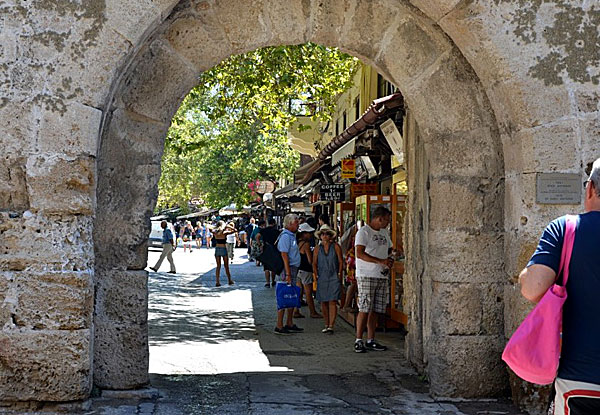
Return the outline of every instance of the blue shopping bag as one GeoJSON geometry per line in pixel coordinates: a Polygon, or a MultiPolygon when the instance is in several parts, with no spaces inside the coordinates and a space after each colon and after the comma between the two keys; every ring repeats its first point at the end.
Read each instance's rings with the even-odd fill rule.
{"type": "Polygon", "coordinates": [[[301,287],[289,285],[284,282],[278,282],[276,285],[276,293],[277,309],[279,310],[287,308],[300,308],[301,304],[301,287]]]}

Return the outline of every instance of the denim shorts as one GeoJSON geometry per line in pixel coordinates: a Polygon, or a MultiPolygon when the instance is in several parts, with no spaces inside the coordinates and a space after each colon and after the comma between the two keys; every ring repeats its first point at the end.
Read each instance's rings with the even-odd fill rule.
{"type": "Polygon", "coordinates": [[[227,247],[216,247],[215,250],[215,257],[228,257],[227,247]]]}

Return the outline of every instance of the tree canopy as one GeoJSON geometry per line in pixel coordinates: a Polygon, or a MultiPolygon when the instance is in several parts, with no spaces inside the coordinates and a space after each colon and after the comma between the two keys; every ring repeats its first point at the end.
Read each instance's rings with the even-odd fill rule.
{"type": "Polygon", "coordinates": [[[357,60],[337,50],[309,43],[302,45],[271,47],[231,57],[200,76],[199,83],[186,97],[173,119],[167,137],[159,187],[158,209],[175,206],[186,207],[191,199],[201,199],[206,207],[219,207],[234,202],[240,206],[249,202],[254,197],[250,184],[256,181],[291,176],[298,165],[299,154],[288,146],[287,129],[299,113],[323,120],[329,120],[334,107],[336,96],[351,86],[357,60]]]}

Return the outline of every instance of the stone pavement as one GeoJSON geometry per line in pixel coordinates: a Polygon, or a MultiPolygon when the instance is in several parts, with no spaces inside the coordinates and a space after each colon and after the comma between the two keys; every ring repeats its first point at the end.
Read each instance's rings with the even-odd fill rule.
{"type": "MultiPolygon", "coordinates": [[[[322,320],[306,318],[295,320],[306,332],[289,336],[275,336],[275,301],[273,288],[265,288],[263,271],[247,260],[244,249],[237,249],[232,269],[235,286],[215,287],[213,250],[195,250],[191,253],[176,249],[175,256],[178,275],[167,274],[168,264],[163,264],[162,272],[149,274],[149,311],[151,388],[140,391],[102,391],[80,412],[87,414],[155,414],[332,414],[522,414],[505,400],[454,401],[447,399],[433,399],[428,394],[428,386],[410,367],[404,358],[402,334],[397,332],[377,333],[377,338],[389,347],[389,351],[355,354],[352,348],[354,338],[353,329],[340,319],[332,336],[321,333],[322,320]]],[[[149,263],[154,265],[159,253],[150,251],[149,263]]]]}

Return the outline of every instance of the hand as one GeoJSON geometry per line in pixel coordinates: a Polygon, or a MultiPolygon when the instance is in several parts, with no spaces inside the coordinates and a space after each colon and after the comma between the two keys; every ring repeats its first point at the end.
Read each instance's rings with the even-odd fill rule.
{"type": "Polygon", "coordinates": [[[288,277],[287,280],[287,284],[290,285],[291,285],[291,277],[288,277]]]}
{"type": "Polygon", "coordinates": [[[392,258],[388,258],[386,261],[386,265],[388,268],[392,268],[394,264],[394,260],[392,258]]]}

